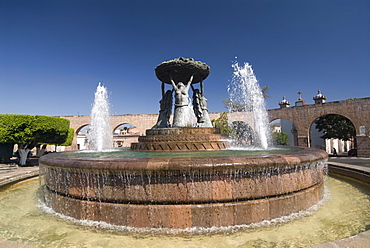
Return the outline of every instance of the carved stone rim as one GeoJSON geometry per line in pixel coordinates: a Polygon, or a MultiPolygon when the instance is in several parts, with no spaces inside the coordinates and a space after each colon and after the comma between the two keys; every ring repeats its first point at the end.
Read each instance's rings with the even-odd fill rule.
{"type": "Polygon", "coordinates": [[[179,58],[163,62],[155,68],[156,75],[159,80],[164,83],[171,84],[171,76],[175,83],[184,82],[182,83],[187,84],[193,74],[192,84],[200,82],[207,78],[210,72],[210,68],[207,64],[200,61],[195,61],[191,58],[185,58],[181,57],[179,58]]]}
{"type": "Polygon", "coordinates": [[[67,156],[62,153],[49,154],[41,157],[39,161],[42,165],[50,166],[76,168],[82,169],[115,170],[181,170],[204,169],[218,169],[245,168],[277,166],[300,164],[310,162],[327,159],[328,155],[325,151],[314,148],[303,148],[302,150],[290,153],[263,155],[247,155],[211,157],[171,157],[149,158],[104,158],[82,157],[71,157],[67,156]]]}

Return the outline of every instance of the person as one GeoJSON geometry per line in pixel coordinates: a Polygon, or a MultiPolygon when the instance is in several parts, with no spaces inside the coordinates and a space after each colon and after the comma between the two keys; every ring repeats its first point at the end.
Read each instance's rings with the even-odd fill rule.
{"type": "Polygon", "coordinates": [[[333,156],[338,156],[337,153],[337,152],[336,148],[333,148],[333,156]]]}

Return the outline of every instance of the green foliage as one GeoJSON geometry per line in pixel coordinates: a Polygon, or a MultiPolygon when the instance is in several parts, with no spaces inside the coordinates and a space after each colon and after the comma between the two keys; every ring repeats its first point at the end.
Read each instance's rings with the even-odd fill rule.
{"type": "Polygon", "coordinates": [[[335,114],[329,114],[319,118],[315,121],[316,127],[320,132],[323,131],[324,135],[320,137],[324,139],[329,139],[331,138],[344,140],[346,141],[351,139],[356,136],[356,133],[355,128],[353,124],[350,120],[343,116],[335,114]]]}
{"type": "Polygon", "coordinates": [[[0,115],[0,143],[25,143],[29,142],[33,139],[32,132],[30,128],[32,125],[32,119],[27,115],[0,115]]]}
{"type": "Polygon", "coordinates": [[[224,112],[220,114],[220,117],[211,121],[213,126],[220,129],[222,135],[223,134],[230,134],[231,132],[229,128],[228,117],[226,112],[224,112]]]}
{"type": "Polygon", "coordinates": [[[35,139],[37,143],[61,144],[65,142],[68,136],[69,128],[70,121],[66,119],[56,117],[40,116],[35,116],[35,139]]]}
{"type": "Polygon", "coordinates": [[[288,135],[284,132],[275,132],[271,133],[273,134],[273,141],[275,145],[288,145],[289,143],[288,135]]]}
{"type": "Polygon", "coordinates": [[[69,128],[68,136],[65,142],[59,145],[62,146],[68,146],[72,145],[72,143],[74,136],[74,130],[73,128],[69,128]]]}
{"type": "Polygon", "coordinates": [[[61,144],[65,142],[68,136],[69,124],[69,120],[56,117],[52,117],[35,115],[0,115],[0,143],[14,143],[27,145],[28,147],[33,146],[39,143],[54,144],[61,144]]]}

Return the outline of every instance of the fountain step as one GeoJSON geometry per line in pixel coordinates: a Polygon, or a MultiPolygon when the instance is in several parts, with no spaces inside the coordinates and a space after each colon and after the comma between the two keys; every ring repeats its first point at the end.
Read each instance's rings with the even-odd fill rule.
{"type": "Polygon", "coordinates": [[[203,135],[214,134],[221,134],[220,129],[218,128],[195,127],[183,127],[181,128],[158,128],[150,129],[146,130],[146,135],[152,136],[153,135],[185,135],[190,134],[194,135],[195,134],[203,135]]]}
{"type": "Polygon", "coordinates": [[[220,141],[224,138],[223,136],[218,128],[210,128],[188,127],[182,128],[162,128],[152,129],[146,130],[146,136],[139,137],[139,142],[131,144],[131,150],[154,151],[191,151],[214,150],[221,150],[226,149],[231,146],[228,141],[220,141]]]}
{"type": "Polygon", "coordinates": [[[226,149],[230,146],[228,142],[222,141],[200,142],[194,142],[188,141],[190,142],[164,142],[166,143],[161,142],[155,143],[157,142],[145,142],[133,143],[131,144],[131,148],[132,150],[155,151],[191,151],[214,150],[221,150],[226,149]]]}
{"type": "Polygon", "coordinates": [[[223,136],[219,134],[212,134],[208,135],[202,134],[191,134],[189,135],[160,135],[144,136],[140,136],[138,140],[140,141],[138,142],[171,142],[176,141],[180,142],[193,141],[200,142],[204,141],[205,142],[214,141],[218,141],[224,138],[223,137],[223,136]]]}

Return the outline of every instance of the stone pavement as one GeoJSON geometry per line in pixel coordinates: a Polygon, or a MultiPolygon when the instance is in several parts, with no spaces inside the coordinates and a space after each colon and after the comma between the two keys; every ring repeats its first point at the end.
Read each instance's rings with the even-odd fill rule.
{"type": "Polygon", "coordinates": [[[329,164],[332,163],[339,163],[344,164],[350,166],[358,166],[362,168],[363,169],[369,168],[370,170],[370,158],[361,158],[355,157],[339,156],[337,157],[329,157],[329,164]]]}
{"type": "MultiPolygon", "coordinates": [[[[25,167],[20,167],[14,163],[4,164],[0,164],[0,189],[8,186],[20,181],[35,177],[39,175],[39,168],[35,160],[32,162],[33,166],[25,167]]],[[[328,162],[330,171],[332,167],[345,169],[346,173],[352,171],[361,173],[370,181],[370,158],[344,157],[330,157],[328,162]]],[[[327,243],[311,246],[311,248],[365,248],[370,247],[370,230],[368,230],[355,236],[327,243]]],[[[35,248],[31,246],[22,244],[11,241],[0,239],[0,248],[35,248]]]]}
{"type": "MultiPolygon", "coordinates": [[[[13,163],[0,164],[0,189],[3,189],[12,185],[18,182],[35,177],[39,176],[39,168],[36,160],[33,160],[32,163],[33,166],[25,167],[19,167],[15,162],[13,163]]],[[[7,240],[1,239],[0,237],[0,248],[35,248],[35,247],[7,240]]]]}
{"type": "Polygon", "coordinates": [[[39,174],[39,167],[37,166],[21,167],[15,164],[11,163],[9,164],[0,164],[0,188],[4,187],[9,186],[16,183],[33,177],[37,177],[39,174]]]}

